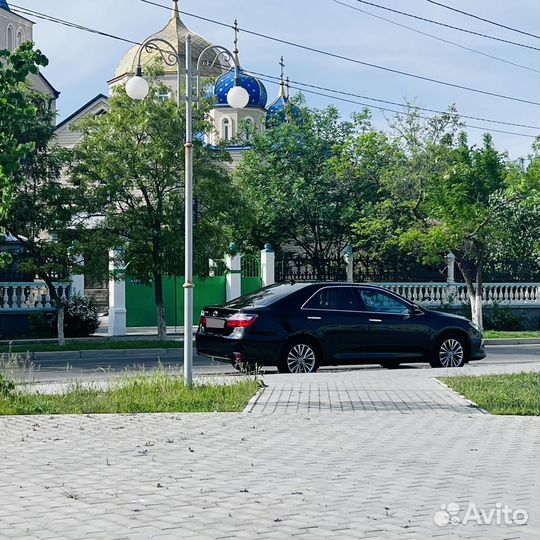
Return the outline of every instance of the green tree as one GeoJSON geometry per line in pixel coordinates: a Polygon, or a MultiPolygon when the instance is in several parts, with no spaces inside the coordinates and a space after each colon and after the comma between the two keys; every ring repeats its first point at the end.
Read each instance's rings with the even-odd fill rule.
{"type": "Polygon", "coordinates": [[[426,262],[439,262],[448,251],[452,251],[466,284],[474,323],[482,328],[482,291],[484,266],[490,253],[501,240],[501,227],[500,216],[524,197],[523,190],[519,191],[506,155],[496,150],[489,135],[484,136],[483,146],[469,146],[465,133],[459,132],[459,120],[453,108],[448,114],[423,121],[413,107],[408,114],[398,116],[393,123],[394,135],[401,149],[402,159],[384,176],[384,189],[373,213],[358,224],[360,243],[373,240],[381,227],[386,231],[395,226],[393,235],[388,234],[386,243],[407,253],[417,253],[426,262]]]}
{"type": "MultiPolygon", "coordinates": [[[[29,90],[27,78],[30,73],[38,73],[39,66],[46,66],[48,62],[45,56],[38,50],[34,50],[32,42],[25,42],[14,53],[7,50],[0,50],[0,220],[4,217],[9,208],[13,193],[13,185],[21,164],[34,149],[41,136],[35,125],[39,121],[41,104],[29,90]]],[[[0,254],[0,265],[9,261],[5,254],[0,254]]]]}
{"type": "Polygon", "coordinates": [[[311,260],[314,268],[320,268],[320,262],[330,255],[339,254],[347,244],[355,205],[361,191],[357,189],[356,178],[349,178],[334,160],[355,130],[365,129],[366,115],[359,115],[351,121],[341,121],[336,107],[329,107],[323,110],[311,109],[299,101],[289,105],[288,121],[274,124],[262,134],[250,134],[251,149],[246,152],[235,173],[236,178],[250,212],[251,219],[246,228],[237,234],[254,247],[269,242],[278,247],[290,243],[300,248],[311,260]]]}
{"type": "Polygon", "coordinates": [[[0,221],[0,225],[12,234],[23,245],[23,252],[17,257],[16,265],[22,271],[36,275],[47,284],[51,297],[58,310],[57,325],[59,344],[64,345],[64,306],[53,283],[64,278],[71,273],[83,273],[78,261],[76,241],[81,224],[76,191],[61,176],[66,163],[65,151],[53,144],[54,124],[54,113],[49,110],[46,97],[27,90],[28,94],[27,99],[34,103],[35,112],[33,123],[25,129],[27,138],[32,141],[31,150],[25,154],[25,158],[13,172],[12,201],[0,221]]]}
{"type": "Polygon", "coordinates": [[[508,164],[508,173],[506,177],[507,190],[493,196],[493,202],[497,201],[498,212],[494,217],[494,226],[498,233],[489,248],[488,257],[491,266],[494,270],[512,274],[522,280],[533,281],[537,280],[540,258],[539,240],[540,236],[540,186],[538,180],[540,173],[540,163],[539,144],[538,140],[533,144],[532,152],[526,160],[522,158],[508,164]]]}
{"type": "MultiPolygon", "coordinates": [[[[163,100],[157,95],[166,88],[153,82],[148,98],[140,102],[133,102],[126,94],[123,88],[116,91],[109,101],[110,108],[106,114],[84,119],[77,128],[83,132],[83,138],[74,151],[74,164],[71,171],[72,179],[86,195],[86,210],[88,214],[101,216],[101,222],[95,227],[110,239],[115,239],[111,246],[122,249],[130,275],[153,285],[159,338],[163,339],[167,333],[163,295],[163,277],[183,275],[184,181],[184,144],[185,122],[184,107],[180,108],[171,100],[163,100]]],[[[229,240],[229,224],[238,211],[237,191],[232,186],[225,164],[230,159],[226,152],[206,146],[199,137],[194,140],[194,194],[200,211],[194,228],[195,268],[204,266],[208,258],[219,258],[229,240]]],[[[194,116],[194,133],[206,133],[210,127],[207,121],[208,103],[204,103],[194,116]]]]}

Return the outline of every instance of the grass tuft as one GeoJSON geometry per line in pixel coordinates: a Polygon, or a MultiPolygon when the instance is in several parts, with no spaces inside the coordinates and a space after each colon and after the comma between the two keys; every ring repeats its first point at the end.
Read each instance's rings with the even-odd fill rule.
{"type": "Polygon", "coordinates": [[[444,383],[457,392],[489,412],[496,415],[517,415],[540,416],[540,377],[538,373],[517,373],[515,374],[500,374],[481,376],[468,376],[446,377],[439,379],[444,383]]]}
{"type": "Polygon", "coordinates": [[[536,338],[540,337],[540,331],[506,331],[488,330],[483,332],[486,339],[509,339],[536,338]]]}
{"type": "Polygon", "coordinates": [[[22,344],[17,344],[11,343],[7,345],[0,345],[0,353],[17,352],[45,352],[68,351],[93,350],[135,349],[146,349],[151,348],[170,349],[183,348],[183,342],[179,340],[166,340],[162,341],[156,340],[122,340],[114,341],[96,338],[87,340],[68,341],[63,347],[54,342],[41,342],[22,344]]]}
{"type": "Polygon", "coordinates": [[[0,415],[57,414],[149,413],[194,412],[241,412],[260,386],[261,382],[257,377],[245,377],[232,384],[197,383],[190,387],[186,386],[181,375],[171,373],[163,368],[149,373],[145,372],[110,381],[105,388],[76,381],[68,384],[64,392],[55,394],[33,393],[30,386],[0,396],[0,415]]]}

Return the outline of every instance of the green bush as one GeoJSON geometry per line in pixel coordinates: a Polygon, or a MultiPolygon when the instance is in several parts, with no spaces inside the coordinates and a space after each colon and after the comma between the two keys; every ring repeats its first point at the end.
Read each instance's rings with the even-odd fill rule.
{"type": "MultiPolygon", "coordinates": [[[[99,325],[98,309],[93,299],[85,295],[75,294],[63,303],[64,309],[64,327],[65,337],[86,337],[94,334],[99,325]]],[[[29,315],[29,326],[33,336],[39,338],[45,338],[56,337],[57,333],[57,312],[46,313],[38,312],[29,315]]]]}
{"type": "Polygon", "coordinates": [[[501,307],[495,303],[491,309],[485,309],[484,314],[484,328],[487,330],[497,330],[516,331],[521,329],[521,317],[508,307],[501,307]]]}
{"type": "Polygon", "coordinates": [[[65,316],[64,322],[65,334],[66,337],[84,337],[94,334],[99,325],[98,309],[94,300],[87,296],[77,294],[71,296],[68,300],[64,302],[65,316]]]}

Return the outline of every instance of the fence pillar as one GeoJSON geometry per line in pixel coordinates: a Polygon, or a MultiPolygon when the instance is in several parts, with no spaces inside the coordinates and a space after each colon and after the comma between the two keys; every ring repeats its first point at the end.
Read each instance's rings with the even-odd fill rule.
{"type": "Polygon", "coordinates": [[[447,282],[450,283],[454,283],[455,281],[455,255],[450,251],[447,255],[446,259],[447,263],[447,282]]]}
{"type": "Polygon", "coordinates": [[[237,252],[237,244],[231,243],[229,247],[230,252],[224,256],[224,260],[228,270],[226,276],[226,300],[229,301],[241,296],[241,256],[237,252]]]}
{"type": "Polygon", "coordinates": [[[264,248],[260,253],[261,259],[261,270],[262,286],[265,287],[271,285],[275,283],[275,253],[271,245],[267,243],[264,248]]]}
{"type": "Polygon", "coordinates": [[[347,282],[354,282],[354,255],[352,247],[349,243],[346,248],[345,258],[346,262],[346,272],[347,282]]]}
{"type": "Polygon", "coordinates": [[[112,250],[109,254],[109,270],[112,274],[109,280],[109,311],[108,336],[123,336],[127,334],[126,321],[127,312],[126,305],[125,280],[124,272],[125,270],[124,262],[120,259],[120,253],[112,250]]]}
{"type": "MultiPolygon", "coordinates": [[[[83,295],[85,292],[85,278],[84,274],[74,274],[70,276],[71,285],[70,288],[70,294],[74,295],[77,294],[83,295]]],[[[82,255],[79,255],[75,257],[77,265],[84,266],[84,259],[82,255]]]]}

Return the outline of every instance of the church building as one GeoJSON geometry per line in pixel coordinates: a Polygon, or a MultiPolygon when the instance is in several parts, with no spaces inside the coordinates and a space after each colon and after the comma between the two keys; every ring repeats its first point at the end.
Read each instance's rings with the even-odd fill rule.
{"type": "MultiPolygon", "coordinates": [[[[33,27],[34,23],[30,20],[12,11],[9,6],[7,0],[0,0],[0,49],[6,49],[12,52],[25,41],[33,41],[33,27]]],[[[60,94],[40,72],[39,74],[29,74],[29,81],[33,89],[49,97],[49,107],[54,110],[56,107],[56,101],[60,94]]]]}
{"type": "MultiPolygon", "coordinates": [[[[239,78],[236,82],[235,68],[230,66],[222,57],[212,64],[213,57],[200,63],[200,76],[202,80],[216,80],[211,90],[215,102],[210,114],[214,129],[206,135],[206,142],[212,146],[224,142],[233,160],[233,167],[240,159],[245,148],[234,143],[238,136],[240,127],[245,123],[251,123],[257,132],[262,132],[272,119],[278,120],[285,117],[285,107],[288,100],[287,86],[283,78],[283,61],[282,63],[282,78],[278,98],[267,107],[268,96],[264,83],[240,67],[239,78]],[[249,93],[249,102],[244,109],[233,109],[227,102],[227,93],[237,83],[249,93]]],[[[182,72],[185,64],[185,40],[187,35],[192,35],[192,66],[195,74],[197,61],[202,52],[212,45],[207,40],[186,27],[180,16],[177,0],[173,0],[172,12],[169,21],[161,30],[150,35],[147,39],[163,39],[173,44],[180,52],[182,72]]],[[[99,94],[58,124],[55,132],[57,141],[61,146],[72,147],[80,140],[81,134],[76,131],[76,124],[83,116],[106,113],[108,96],[99,94]]],[[[135,75],[139,59],[140,45],[133,45],[119,62],[113,77],[108,82],[110,96],[118,85],[125,85],[129,79],[135,75]]],[[[164,74],[159,80],[170,90],[163,98],[174,97],[177,85],[177,64],[171,65],[163,62],[164,74]]],[[[147,50],[143,48],[140,54],[140,64],[143,69],[161,58],[159,50],[147,50]]],[[[238,31],[235,31],[234,54],[239,64],[237,41],[238,31]]]]}

